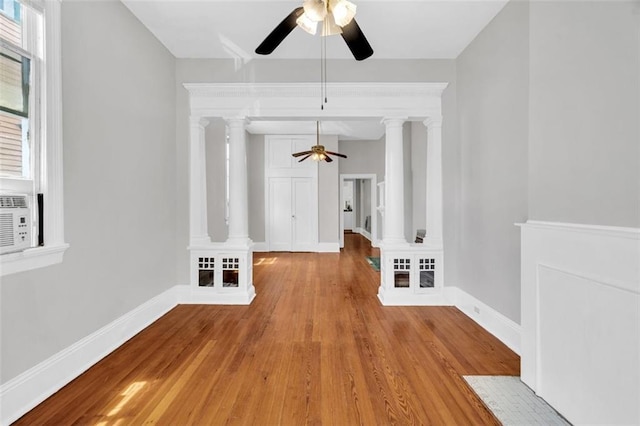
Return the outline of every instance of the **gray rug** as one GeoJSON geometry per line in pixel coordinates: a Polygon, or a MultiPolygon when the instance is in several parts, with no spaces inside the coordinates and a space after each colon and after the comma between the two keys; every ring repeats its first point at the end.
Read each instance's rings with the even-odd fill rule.
{"type": "Polygon", "coordinates": [[[507,426],[516,425],[571,425],[542,399],[540,398],[517,377],[509,376],[463,376],[467,382],[503,425],[507,426]]]}

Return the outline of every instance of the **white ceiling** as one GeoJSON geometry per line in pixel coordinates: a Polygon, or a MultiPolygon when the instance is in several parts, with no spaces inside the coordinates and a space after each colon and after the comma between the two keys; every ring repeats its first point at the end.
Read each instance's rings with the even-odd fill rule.
{"type": "MultiPolygon", "coordinates": [[[[144,25],[178,58],[241,58],[245,61],[264,58],[281,59],[319,59],[320,39],[296,28],[271,55],[265,57],[254,53],[255,49],[279,22],[295,8],[302,5],[302,0],[277,1],[263,0],[244,1],[200,0],[121,0],[144,25]]],[[[456,58],[462,51],[502,8],[509,0],[350,0],[358,6],[356,20],[374,50],[373,59],[411,59],[456,58]]],[[[366,121],[362,122],[323,122],[321,133],[338,135],[341,140],[357,139],[378,140],[384,133],[384,128],[379,122],[366,121]]],[[[257,121],[251,123],[247,130],[253,134],[315,134],[315,122],[294,121],[290,122],[257,121]]],[[[331,59],[352,59],[351,55],[340,35],[327,38],[327,57],[331,59]]]]}
{"type": "MultiPolygon", "coordinates": [[[[138,18],[177,58],[259,58],[253,51],[280,21],[287,16],[293,9],[302,5],[302,0],[277,1],[261,0],[246,1],[198,0],[121,0],[138,18]]],[[[461,52],[502,8],[509,0],[406,0],[402,1],[386,0],[351,0],[358,6],[356,20],[374,49],[373,59],[456,58],[461,52]]],[[[312,36],[297,27],[269,57],[279,59],[319,58],[319,36],[312,36]]],[[[338,59],[353,58],[340,36],[328,37],[327,57],[338,59]]]]}

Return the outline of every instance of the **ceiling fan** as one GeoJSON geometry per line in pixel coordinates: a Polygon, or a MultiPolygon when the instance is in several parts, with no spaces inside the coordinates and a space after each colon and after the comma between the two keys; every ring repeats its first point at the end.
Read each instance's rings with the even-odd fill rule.
{"type": "Polygon", "coordinates": [[[356,11],[356,5],[346,0],[304,0],[303,6],[295,9],[279,24],[275,28],[256,49],[256,54],[267,55],[273,52],[297,25],[310,34],[316,34],[318,22],[322,22],[322,36],[341,34],[348,47],[357,61],[363,60],[373,55],[373,50],[354,18],[356,11]]]}
{"type": "Polygon", "coordinates": [[[301,162],[305,160],[310,157],[315,161],[321,161],[332,162],[333,160],[329,155],[329,154],[347,159],[346,155],[330,151],[326,151],[324,146],[319,144],[319,123],[317,120],[316,124],[317,128],[316,137],[316,145],[312,146],[311,150],[294,153],[291,155],[296,158],[302,156],[304,157],[297,161],[301,162]]]}

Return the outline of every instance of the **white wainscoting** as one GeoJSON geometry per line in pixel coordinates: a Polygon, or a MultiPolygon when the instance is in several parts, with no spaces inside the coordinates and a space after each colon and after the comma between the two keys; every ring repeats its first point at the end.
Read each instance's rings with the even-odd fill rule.
{"type": "Polygon", "coordinates": [[[522,225],[521,311],[522,321],[521,376],[523,381],[571,422],[577,424],[640,424],[640,229],[529,221],[522,225]]]}

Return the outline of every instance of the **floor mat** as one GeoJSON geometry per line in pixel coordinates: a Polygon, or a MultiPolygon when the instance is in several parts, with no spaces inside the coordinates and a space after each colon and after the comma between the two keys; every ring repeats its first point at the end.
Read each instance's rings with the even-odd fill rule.
{"type": "Polygon", "coordinates": [[[514,425],[571,425],[542,399],[535,395],[533,391],[522,382],[519,377],[507,376],[463,376],[477,394],[503,425],[507,426],[514,425]]]}
{"type": "Polygon", "coordinates": [[[376,257],[368,256],[366,258],[367,262],[371,265],[374,270],[379,271],[380,271],[380,257],[376,257]]]}

